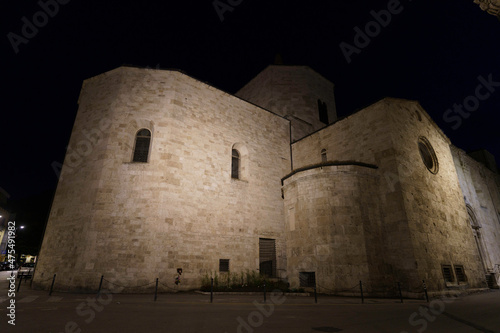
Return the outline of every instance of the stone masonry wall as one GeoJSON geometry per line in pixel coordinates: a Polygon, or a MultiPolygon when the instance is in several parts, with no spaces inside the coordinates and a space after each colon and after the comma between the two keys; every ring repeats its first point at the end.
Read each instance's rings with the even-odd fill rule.
{"type": "MultiPolygon", "coordinates": [[[[384,99],[325,128],[293,144],[292,151],[294,169],[302,168],[322,162],[321,150],[325,150],[327,163],[365,163],[374,165],[378,168],[375,172],[377,188],[377,192],[373,194],[373,184],[365,190],[372,195],[371,200],[360,201],[359,197],[365,189],[361,189],[359,194],[354,186],[352,192],[345,194],[345,202],[350,204],[353,210],[366,209],[365,203],[371,202],[370,219],[364,218],[362,223],[366,229],[371,231],[366,235],[373,235],[372,239],[365,238],[365,246],[371,250],[366,253],[371,255],[370,277],[369,282],[372,290],[392,290],[397,282],[401,282],[406,291],[412,289],[418,282],[418,276],[416,268],[411,266],[414,261],[414,254],[403,201],[403,197],[400,191],[396,190],[394,184],[399,182],[397,171],[396,157],[388,114],[389,110],[384,99]]],[[[338,217],[334,214],[332,218],[334,222],[338,217]]],[[[344,255],[350,255],[347,250],[344,255]]]]}
{"type": "Polygon", "coordinates": [[[34,285],[40,284],[47,287],[54,273],[58,275],[58,281],[68,286],[82,257],[89,254],[86,251],[88,241],[89,223],[92,219],[95,200],[98,191],[107,143],[120,86],[122,79],[118,72],[112,71],[99,76],[99,79],[91,79],[84,82],[80,97],[79,108],[65,158],[51,210],[47,224],[34,278],[34,285]]]}
{"type": "Polygon", "coordinates": [[[289,121],[175,71],[121,68],[88,81],[82,95],[79,112],[70,145],[78,140],[78,134],[84,129],[90,129],[83,119],[87,109],[90,117],[108,116],[112,120],[101,149],[94,149],[81,166],[89,172],[70,175],[59,186],[42,250],[39,281],[53,273],[62,273],[58,283],[60,289],[95,289],[102,273],[108,281],[127,286],[138,286],[153,282],[157,276],[162,283],[160,290],[199,288],[203,276],[218,272],[219,259],[230,259],[230,271],[236,273],[259,268],[259,237],[276,239],[278,272],[283,272],[286,264],[283,231],[283,208],[279,179],[290,170],[289,121]],[[148,128],[152,134],[149,163],[131,163],[135,134],[141,128],[148,128]],[[240,151],[244,168],[241,179],[231,179],[231,150],[235,144],[240,151]],[[112,114],[101,114],[96,106],[105,99],[114,102],[112,114]],[[66,237],[79,248],[77,252],[64,242],[58,246],[52,242],[66,237]],[[180,286],[173,285],[178,268],[183,268],[180,286]],[[117,75],[120,81],[113,84],[106,78],[117,75]],[[88,199],[88,205],[80,204],[81,199],[88,199]],[[110,96],[105,93],[111,89],[116,92],[110,96]],[[76,212],[83,216],[75,219],[76,212]]]}
{"type": "Polygon", "coordinates": [[[389,120],[392,125],[391,131],[394,143],[399,182],[394,184],[395,191],[401,191],[411,235],[411,243],[407,246],[412,246],[415,254],[415,263],[407,261],[408,269],[417,269],[419,280],[425,280],[430,291],[443,291],[464,288],[485,288],[485,278],[479,267],[477,254],[471,232],[453,158],[449,147],[450,141],[441,131],[417,102],[389,99],[387,103],[389,120]],[[425,165],[419,151],[419,140],[426,140],[435,154],[437,169],[432,172],[425,165]],[[467,278],[466,282],[445,282],[442,265],[451,265],[453,271],[458,264],[463,266],[467,278]]]}
{"type": "Polygon", "coordinates": [[[463,151],[451,145],[454,162],[456,168],[459,181],[465,203],[472,212],[479,226],[478,232],[479,236],[477,247],[484,263],[484,268],[487,273],[494,273],[498,283],[500,286],[500,176],[487,168],[469,156],[463,151]]]}
{"type": "MultiPolygon", "coordinates": [[[[421,291],[422,280],[426,280],[429,290],[436,291],[463,288],[484,288],[484,274],[480,274],[476,253],[467,220],[467,215],[451,153],[448,140],[420,106],[415,102],[387,98],[293,144],[292,149],[294,170],[322,162],[321,150],[326,150],[327,160],[331,162],[358,162],[376,165],[379,179],[379,189],[377,203],[380,208],[381,223],[378,229],[381,244],[379,253],[383,261],[373,271],[379,278],[371,280],[375,287],[384,285],[389,289],[397,282],[401,282],[402,289],[411,293],[421,291]],[[419,137],[425,137],[432,144],[439,163],[439,171],[434,175],[426,168],[419,153],[418,143],[419,137]],[[468,280],[465,286],[445,283],[441,265],[464,265],[468,280]]],[[[348,197],[353,206],[359,206],[355,193],[348,197]]]]}
{"type": "Polygon", "coordinates": [[[398,281],[407,295],[422,292],[422,279],[432,293],[461,289],[486,287],[485,273],[495,273],[500,280],[500,177],[455,148],[417,102],[386,98],[337,122],[332,84],[306,66],[270,66],[237,93],[243,99],[230,95],[177,71],[122,67],[84,81],[79,101],[79,108],[50,215],[34,278],[34,287],[49,288],[53,274],[57,274],[56,290],[96,290],[101,275],[105,276],[105,287],[128,286],[123,292],[144,292],[159,278],[161,291],[197,289],[203,277],[219,273],[219,259],[229,259],[231,274],[259,269],[259,238],[275,239],[278,277],[288,279],[292,287],[299,287],[299,272],[315,272],[319,291],[344,291],[362,280],[367,291],[375,296],[379,290],[392,292],[398,281]],[[148,163],[132,162],[136,132],[144,127],[152,133],[148,163]],[[464,266],[466,282],[445,282],[442,265],[464,266]],[[419,151],[419,140],[432,148],[434,170],[428,170],[419,151]],[[231,179],[231,152],[234,147],[241,155],[240,179],[231,179]],[[325,126],[319,119],[317,98],[327,103],[330,126],[325,126]],[[469,217],[473,213],[480,226],[474,232],[469,217]],[[182,268],[181,285],[174,284],[178,268],[182,268]],[[480,244],[476,243],[473,233],[480,234],[480,244]]]}
{"type": "Polygon", "coordinates": [[[284,183],[287,247],[287,256],[289,280],[292,287],[299,287],[299,272],[315,272],[317,288],[319,292],[344,291],[352,292],[351,287],[356,286],[361,280],[369,291],[378,284],[381,277],[375,272],[382,262],[380,236],[380,213],[376,201],[378,190],[378,177],[375,169],[359,166],[338,166],[330,165],[299,172],[286,179],[284,183]]]}
{"type": "Polygon", "coordinates": [[[293,66],[271,65],[261,72],[251,81],[236,93],[236,95],[255,104],[263,107],[290,120],[292,127],[292,142],[297,140],[325,126],[319,119],[318,98],[327,105],[329,124],[337,119],[333,84],[307,66],[293,66]]]}

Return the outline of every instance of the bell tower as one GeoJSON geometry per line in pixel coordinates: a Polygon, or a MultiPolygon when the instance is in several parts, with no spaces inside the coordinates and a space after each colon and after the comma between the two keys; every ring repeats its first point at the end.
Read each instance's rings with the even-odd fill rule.
{"type": "Polygon", "coordinates": [[[236,96],[269,110],[291,121],[292,129],[292,142],[296,141],[321,128],[333,123],[337,118],[334,94],[334,85],[329,81],[309,67],[305,66],[270,65],[236,93],[236,96]]]}

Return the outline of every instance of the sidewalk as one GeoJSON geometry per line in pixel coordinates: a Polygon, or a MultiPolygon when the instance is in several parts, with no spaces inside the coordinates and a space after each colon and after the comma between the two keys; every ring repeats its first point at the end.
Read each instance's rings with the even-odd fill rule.
{"type": "Polygon", "coordinates": [[[357,298],[318,295],[318,304],[312,296],[291,296],[267,294],[265,304],[263,294],[241,295],[214,295],[210,304],[210,294],[186,292],[158,294],[155,302],[153,291],[149,294],[113,294],[103,288],[101,295],[54,292],[49,296],[49,291],[30,290],[28,280],[15,295],[15,325],[8,324],[9,316],[6,273],[0,272],[0,307],[0,332],[41,333],[91,333],[156,332],[235,332],[239,333],[276,332],[298,333],[337,332],[347,333],[370,332],[425,332],[483,333],[500,332],[500,290],[454,298],[430,301],[405,299],[402,305],[399,299],[366,299],[364,304],[357,298]]]}
{"type": "MultiPolygon", "coordinates": [[[[283,300],[283,304],[300,304],[302,305],[313,304],[392,304],[401,303],[401,299],[377,298],[364,298],[362,302],[361,297],[354,297],[334,296],[322,294],[317,294],[317,301],[312,293],[305,293],[301,295],[297,293],[287,294],[281,294],[268,291],[265,296],[267,301],[272,301],[273,298],[283,300]]],[[[19,292],[16,292],[16,297],[21,303],[24,298],[34,301],[34,300],[59,299],[67,301],[85,299],[89,297],[96,297],[98,293],[77,293],[54,291],[49,297],[49,291],[41,290],[33,290],[30,286],[31,280],[27,279],[22,282],[19,292]]],[[[189,291],[189,292],[157,293],[156,302],[181,303],[211,303],[211,297],[210,292],[189,291]]],[[[212,296],[212,303],[228,303],[251,304],[255,301],[264,302],[264,292],[258,292],[240,293],[236,292],[214,292],[212,296]]],[[[119,301],[154,302],[154,289],[147,293],[113,293],[113,298],[119,301]]],[[[403,299],[403,303],[416,304],[424,304],[427,302],[422,299],[403,299]]],[[[0,276],[2,283],[0,283],[0,290],[4,290],[3,284],[7,285],[7,281],[3,276],[7,272],[0,272],[0,276]]],[[[0,304],[7,299],[7,295],[0,295],[0,304]]],[[[16,279],[16,289],[20,281],[16,279]]]]}

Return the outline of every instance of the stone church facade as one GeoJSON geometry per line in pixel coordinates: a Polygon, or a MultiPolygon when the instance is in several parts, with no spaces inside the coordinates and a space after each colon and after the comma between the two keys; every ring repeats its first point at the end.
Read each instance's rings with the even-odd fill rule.
{"type": "Polygon", "coordinates": [[[438,293],[454,290],[487,288],[500,282],[500,179],[493,161],[487,167],[454,146],[417,102],[390,98],[384,99],[343,119],[337,119],[333,84],[308,67],[271,65],[233,96],[176,70],[159,70],[121,67],[85,81],[79,99],[79,108],[47,226],[33,282],[37,288],[49,288],[53,274],[57,274],[56,289],[95,291],[101,276],[119,285],[136,286],[159,280],[175,289],[186,290],[198,288],[204,275],[255,271],[288,281],[292,288],[316,285],[320,292],[341,292],[362,281],[367,292],[376,295],[379,291],[390,290],[399,281],[408,297],[426,281],[429,292],[438,293]],[[181,284],[172,284],[182,267],[181,284]]]}

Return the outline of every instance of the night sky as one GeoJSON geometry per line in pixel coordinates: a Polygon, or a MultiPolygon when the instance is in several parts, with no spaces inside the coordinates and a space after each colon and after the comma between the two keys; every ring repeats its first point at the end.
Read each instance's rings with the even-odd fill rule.
{"type": "Polygon", "coordinates": [[[500,93],[500,20],[482,11],[472,0],[409,1],[363,1],[341,0],[303,1],[219,0],[220,13],[215,9],[213,0],[196,1],[128,1],[61,0],[56,9],[54,0],[31,1],[5,0],[0,3],[1,49],[1,123],[2,143],[0,185],[16,199],[27,197],[55,187],[58,181],[51,164],[63,161],[78,106],[77,101],[83,80],[126,64],[155,68],[175,68],[230,93],[234,93],[275,59],[275,54],[280,53],[286,65],[308,65],[334,83],[338,115],[342,117],[388,96],[417,100],[455,145],[465,150],[488,149],[500,163],[499,133],[500,93]],[[368,23],[370,41],[357,41],[358,47],[354,52],[356,27],[365,32],[368,23]],[[446,110],[469,103],[461,114],[446,110]],[[340,47],[341,43],[351,50],[349,62],[340,47]],[[375,24],[374,15],[385,21],[383,26],[375,24]],[[375,14],[389,8],[394,12],[389,15],[375,14]],[[489,87],[477,88],[489,80],[489,87]],[[51,15],[43,14],[44,5],[51,15]],[[37,31],[29,28],[35,22],[37,31]]]}

